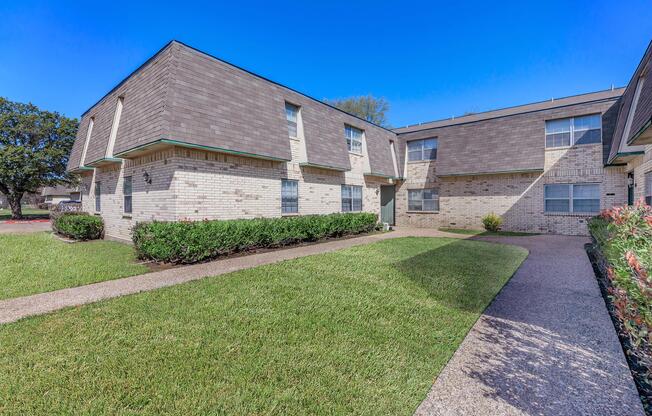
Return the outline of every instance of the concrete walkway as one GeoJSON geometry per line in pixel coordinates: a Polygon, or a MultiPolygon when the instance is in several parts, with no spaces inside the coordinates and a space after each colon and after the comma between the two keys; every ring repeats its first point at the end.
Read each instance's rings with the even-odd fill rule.
{"type": "Polygon", "coordinates": [[[474,326],[434,384],[427,398],[415,412],[420,415],[643,415],[643,410],[622,350],[601,295],[589,261],[583,247],[587,238],[540,235],[531,237],[501,237],[480,239],[523,246],[530,251],[530,255],[474,326]]]}
{"type": "Polygon", "coordinates": [[[47,313],[68,307],[81,305],[130,294],[157,289],[203,278],[300,257],[323,253],[391,238],[410,236],[441,237],[460,237],[460,235],[445,233],[432,229],[402,229],[392,232],[339,240],[310,245],[301,246],[263,253],[249,255],[176,268],[82,286],[0,301],[0,324],[12,322],[25,317],[47,313]]]}
{"type": "Polygon", "coordinates": [[[20,234],[33,233],[47,231],[51,231],[51,224],[48,219],[48,221],[38,220],[40,221],[22,221],[18,222],[12,221],[0,221],[0,234],[20,234]]]}
{"type": "MultiPolygon", "coordinates": [[[[617,337],[609,317],[583,246],[587,238],[540,235],[529,237],[476,237],[481,240],[519,245],[529,249],[530,255],[474,326],[434,384],[431,391],[415,413],[423,415],[644,415],[641,404],[617,337]]],[[[12,322],[28,316],[46,313],[69,307],[154,289],[248,268],[392,238],[411,236],[468,238],[464,236],[427,229],[401,229],[393,232],[304,246],[193,265],[25,297],[0,301],[0,323],[12,322]]]]}

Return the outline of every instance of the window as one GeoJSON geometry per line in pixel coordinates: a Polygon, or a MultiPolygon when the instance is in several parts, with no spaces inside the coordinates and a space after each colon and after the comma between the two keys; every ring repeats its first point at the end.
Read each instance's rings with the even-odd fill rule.
{"type": "Polygon", "coordinates": [[[362,186],[342,185],[341,188],[342,210],[344,212],[362,211],[362,186]]]}
{"type": "Polygon", "coordinates": [[[412,211],[435,212],[439,211],[439,200],[438,189],[432,188],[427,189],[408,190],[408,211],[412,211]]]}
{"type": "Polygon", "coordinates": [[[554,213],[559,212],[564,213],[568,213],[572,212],[577,213],[595,213],[599,212],[600,206],[600,193],[599,184],[549,184],[544,186],[545,212],[554,213]]]}
{"type": "Polygon", "coordinates": [[[569,146],[579,144],[601,143],[601,115],[595,114],[586,116],[553,120],[546,121],[546,148],[551,148],[569,146]]]}
{"type": "Polygon", "coordinates": [[[362,137],[363,131],[351,126],[345,126],[345,134],[347,143],[348,151],[355,153],[362,153],[362,137]]]}
{"type": "Polygon", "coordinates": [[[645,173],[645,201],[647,205],[652,205],[652,171],[645,173]]]}
{"type": "Polygon", "coordinates": [[[281,206],[283,215],[284,214],[298,213],[298,181],[292,180],[283,179],[281,192],[282,202],[281,206]]]}
{"type": "Polygon", "coordinates": [[[408,156],[408,161],[416,161],[435,160],[437,155],[437,146],[438,142],[436,138],[427,138],[429,139],[416,140],[407,142],[408,156]]]}
{"type": "Polygon", "coordinates": [[[100,213],[101,209],[101,182],[96,182],[94,191],[95,197],[95,211],[100,213]]]}
{"type": "Polygon", "coordinates": [[[289,137],[294,138],[298,138],[298,117],[299,107],[292,104],[286,102],[285,107],[288,130],[289,137]]]}
{"type": "Polygon", "coordinates": [[[132,176],[125,176],[124,179],[123,186],[124,208],[124,213],[132,213],[132,176]]]}

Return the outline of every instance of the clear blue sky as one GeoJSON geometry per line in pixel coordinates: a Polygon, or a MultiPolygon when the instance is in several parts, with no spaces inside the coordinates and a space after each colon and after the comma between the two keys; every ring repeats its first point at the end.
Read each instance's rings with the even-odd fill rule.
{"type": "Polygon", "coordinates": [[[438,2],[326,1],[256,2],[242,1],[194,3],[190,1],[160,2],[54,2],[21,0],[0,2],[0,95],[16,101],[26,101],[76,118],[105,93],[171,39],[176,39],[319,99],[368,94],[385,97],[391,103],[390,122],[395,127],[477,111],[503,107],[625,85],[652,38],[652,6],[649,0],[617,1],[584,1],[490,2],[438,2]]]}

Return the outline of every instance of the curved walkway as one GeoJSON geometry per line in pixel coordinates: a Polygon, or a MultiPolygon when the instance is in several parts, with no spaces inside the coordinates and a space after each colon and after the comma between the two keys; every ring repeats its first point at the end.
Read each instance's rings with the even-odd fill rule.
{"type": "Polygon", "coordinates": [[[587,238],[541,235],[529,237],[496,237],[479,239],[522,246],[530,250],[530,255],[476,323],[434,384],[427,398],[415,412],[420,415],[643,415],[643,409],[618,339],[607,311],[584,247],[587,238]]]}

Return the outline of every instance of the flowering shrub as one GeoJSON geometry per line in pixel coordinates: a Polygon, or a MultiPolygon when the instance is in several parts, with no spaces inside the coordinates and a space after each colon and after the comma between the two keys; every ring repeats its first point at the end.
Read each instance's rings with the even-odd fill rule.
{"type": "Polygon", "coordinates": [[[606,261],[606,273],[608,281],[608,290],[614,313],[621,327],[621,331],[628,339],[631,347],[628,353],[634,355],[638,364],[642,366],[646,384],[652,385],[652,278],[650,274],[652,270],[652,208],[644,204],[642,200],[631,206],[618,207],[604,211],[597,217],[590,220],[589,229],[606,261]]]}

